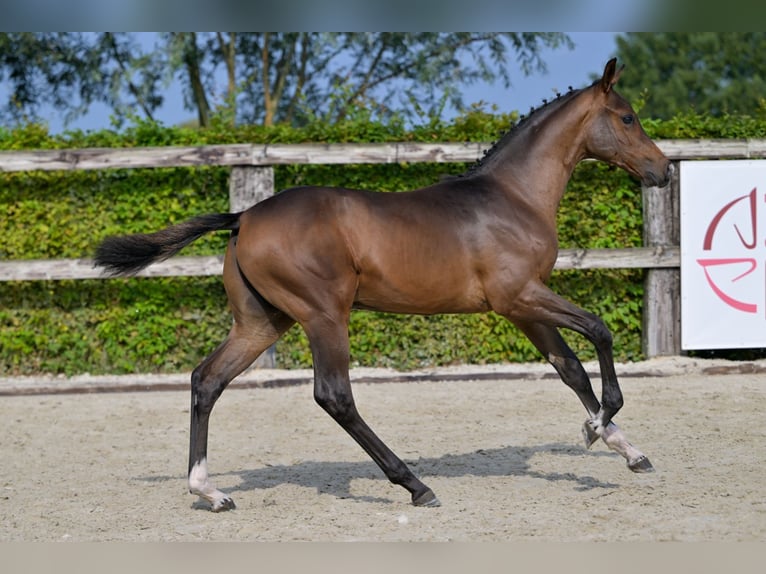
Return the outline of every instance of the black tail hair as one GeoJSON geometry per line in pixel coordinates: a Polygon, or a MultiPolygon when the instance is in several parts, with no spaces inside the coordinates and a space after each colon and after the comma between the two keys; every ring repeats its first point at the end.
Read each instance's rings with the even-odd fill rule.
{"type": "Polygon", "coordinates": [[[214,214],[199,216],[151,234],[139,234],[108,237],[97,247],[94,259],[94,266],[103,267],[109,276],[131,275],[135,274],[149,265],[169,258],[191,243],[209,232],[221,230],[238,230],[240,213],[214,214]]]}

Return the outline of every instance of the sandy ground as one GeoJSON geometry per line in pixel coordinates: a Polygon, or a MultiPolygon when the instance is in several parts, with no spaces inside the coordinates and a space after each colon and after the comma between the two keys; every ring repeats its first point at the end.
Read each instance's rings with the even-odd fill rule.
{"type": "Polygon", "coordinates": [[[641,364],[621,379],[626,403],[616,420],[631,441],[648,455],[658,472],[634,475],[601,441],[588,452],[581,443],[580,428],[586,414],[570,389],[532,366],[526,376],[507,377],[486,369],[478,380],[408,380],[396,382],[355,382],[354,389],[359,409],[373,429],[433,489],[443,504],[438,508],[413,508],[406,491],[390,483],[352,440],[313,402],[311,385],[298,381],[273,388],[233,386],[222,396],[213,414],[209,450],[212,479],[236,500],[237,510],[214,515],[187,493],[185,473],[188,444],[188,390],[0,396],[0,417],[5,427],[0,449],[0,540],[51,541],[530,541],[766,541],[766,373],[713,374],[716,369],[692,368],[657,369],[641,364]]]}

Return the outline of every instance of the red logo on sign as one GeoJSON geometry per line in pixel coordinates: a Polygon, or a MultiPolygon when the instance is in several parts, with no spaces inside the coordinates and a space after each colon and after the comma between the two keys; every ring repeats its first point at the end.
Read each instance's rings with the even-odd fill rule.
{"type": "MultiPolygon", "coordinates": [[[[726,293],[725,289],[714,281],[709,270],[710,267],[727,266],[732,266],[736,274],[730,283],[734,283],[751,274],[757,267],[756,259],[749,257],[719,257],[698,259],[696,260],[702,266],[708,283],[718,298],[731,307],[739,311],[749,313],[755,313],[759,310],[757,304],[740,300],[726,293]]],[[[724,233],[731,228],[721,228],[721,222],[731,209],[742,202],[747,202],[750,218],[750,229],[743,233],[738,224],[733,226],[744,250],[751,251],[757,247],[757,191],[754,187],[750,193],[735,199],[724,206],[711,221],[704,236],[703,251],[712,251],[715,237],[717,233],[724,233]]]]}

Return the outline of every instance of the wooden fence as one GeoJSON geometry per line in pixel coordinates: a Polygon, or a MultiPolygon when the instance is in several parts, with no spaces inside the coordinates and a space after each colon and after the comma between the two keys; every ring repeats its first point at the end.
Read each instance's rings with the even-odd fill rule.
{"type": "MultiPolygon", "coordinates": [[[[231,166],[229,195],[231,211],[239,211],[274,194],[273,166],[287,164],[371,164],[409,162],[471,162],[480,158],[489,143],[385,143],[381,144],[248,144],[150,148],[52,150],[0,152],[0,171],[64,170],[212,166],[231,166]]],[[[667,188],[643,188],[644,246],[639,248],[613,249],[565,249],[560,251],[556,269],[619,268],[647,268],[644,301],[643,351],[647,357],[680,354],[680,277],[679,184],[677,162],[681,160],[766,158],[766,140],[660,140],[657,145],[677,165],[674,176],[667,188]]],[[[0,281],[52,280],[102,278],[101,271],[94,268],[90,259],[53,260],[0,261],[0,281]]],[[[222,254],[218,256],[178,257],[154,265],[141,272],[139,276],[219,275],[222,270],[222,254]]]]}

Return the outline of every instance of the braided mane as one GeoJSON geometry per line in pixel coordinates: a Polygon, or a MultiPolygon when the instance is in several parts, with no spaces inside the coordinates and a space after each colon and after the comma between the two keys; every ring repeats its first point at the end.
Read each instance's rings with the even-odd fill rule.
{"type": "Polygon", "coordinates": [[[557,92],[555,98],[550,101],[543,99],[543,103],[536,108],[531,108],[527,115],[521,115],[518,122],[514,124],[495,141],[490,149],[484,151],[483,157],[474,162],[465,173],[458,175],[458,177],[466,177],[474,174],[483,166],[485,162],[520,133],[524,132],[527,127],[534,124],[536,120],[542,116],[541,112],[547,111],[564,103],[583,90],[581,89],[576,90],[569,86],[568,90],[564,95],[557,92]]]}

